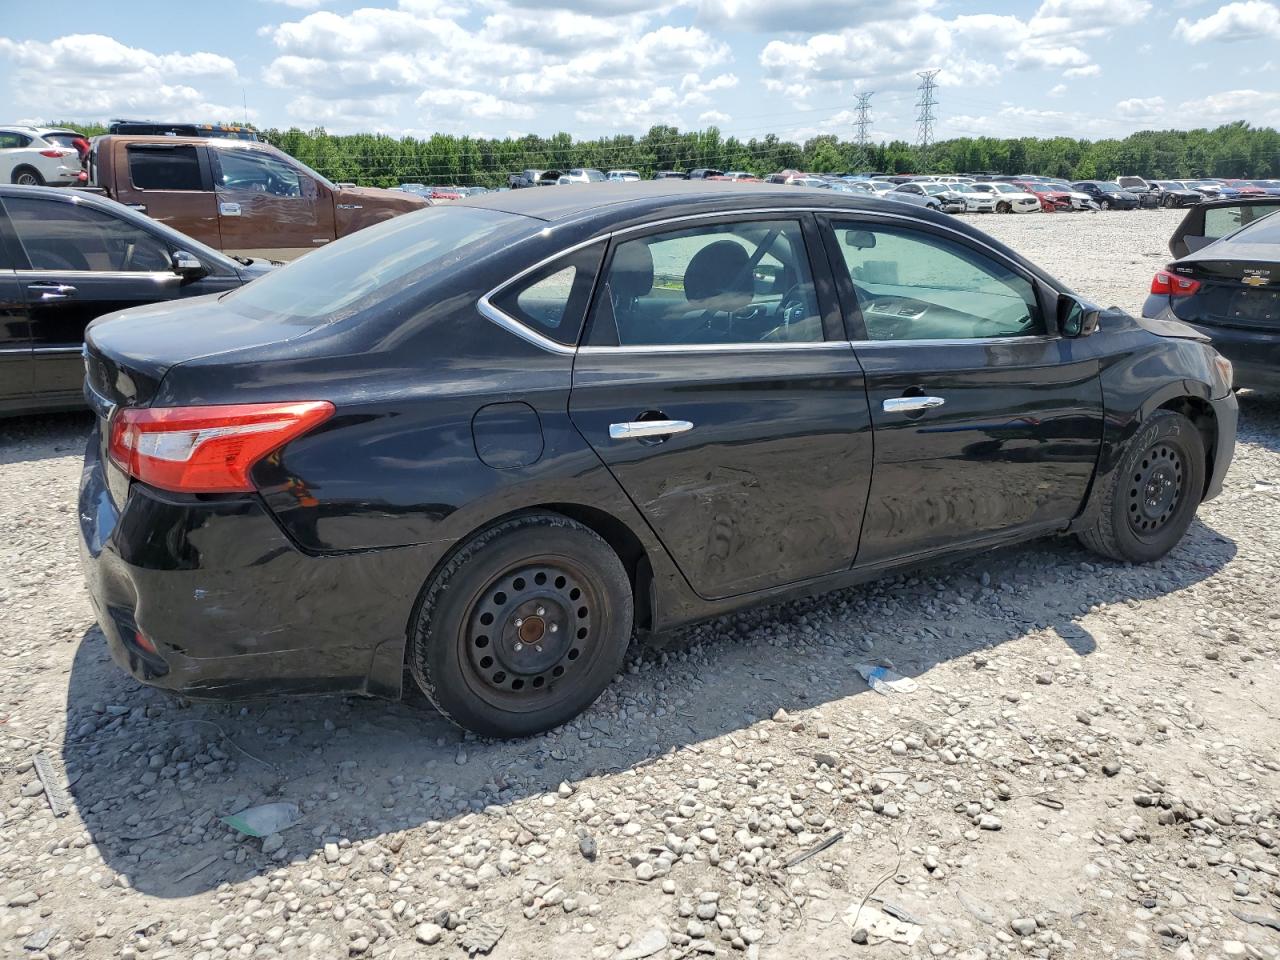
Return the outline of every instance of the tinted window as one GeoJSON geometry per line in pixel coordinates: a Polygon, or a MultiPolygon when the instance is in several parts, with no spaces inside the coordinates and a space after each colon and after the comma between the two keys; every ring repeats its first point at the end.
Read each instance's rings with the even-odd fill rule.
{"type": "Polygon", "coordinates": [[[627,346],[822,341],[823,333],[800,223],[785,220],[706,225],[643,237],[618,244],[612,257],[592,334],[592,343],[627,346]]]}
{"type": "Polygon", "coordinates": [[[0,131],[0,149],[8,149],[25,147],[31,143],[31,137],[15,132],[0,131]]]}
{"type": "Polygon", "coordinates": [[[212,151],[217,160],[219,171],[217,187],[222,191],[263,193],[275,196],[293,198],[303,196],[301,182],[297,171],[288,164],[263,154],[240,150],[218,150],[212,151]]]}
{"type": "Polygon", "coordinates": [[[82,204],[32,198],[8,198],[4,202],[19,241],[33,269],[150,272],[171,270],[168,246],[136,225],[82,204]]]}
{"type": "Polygon", "coordinates": [[[1032,283],[994,259],[940,237],[920,232],[836,222],[837,237],[870,340],[965,339],[1043,334],[1044,328],[1032,283]]]}
{"type": "Polygon", "coordinates": [[[167,149],[130,147],[127,151],[132,185],[139,189],[197,191],[202,189],[202,181],[197,153],[195,146],[183,146],[167,149]]]}
{"type": "Polygon", "coordinates": [[[408,288],[466,263],[478,245],[499,235],[511,233],[525,218],[480,208],[438,206],[407,214],[365,229],[315,251],[223,297],[225,305],[250,316],[311,324],[320,321],[334,321],[381,303],[408,288]]]}
{"type": "Polygon", "coordinates": [[[603,249],[602,242],[560,259],[501,291],[492,301],[495,307],[545,336],[567,345],[576,345],[603,249]]]}

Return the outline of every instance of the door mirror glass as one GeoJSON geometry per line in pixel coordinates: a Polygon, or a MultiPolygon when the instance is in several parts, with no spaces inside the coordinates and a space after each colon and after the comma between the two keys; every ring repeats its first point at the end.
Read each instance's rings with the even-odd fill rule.
{"type": "Polygon", "coordinates": [[[187,251],[179,250],[173,253],[171,257],[173,272],[182,278],[190,280],[199,278],[207,274],[207,269],[199,259],[187,251]]]}
{"type": "Polygon", "coordinates": [[[874,233],[864,230],[846,230],[844,234],[844,242],[846,246],[857,249],[870,249],[876,247],[876,237],[874,233]]]}
{"type": "Polygon", "coordinates": [[[1097,329],[1099,320],[1099,311],[1097,307],[1083,302],[1066,294],[1059,296],[1058,307],[1059,330],[1064,337],[1075,338],[1089,336],[1097,329]]]}

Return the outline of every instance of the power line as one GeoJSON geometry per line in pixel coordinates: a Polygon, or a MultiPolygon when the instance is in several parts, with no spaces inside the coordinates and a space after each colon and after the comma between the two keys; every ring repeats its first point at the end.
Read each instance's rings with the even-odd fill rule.
{"type": "Polygon", "coordinates": [[[871,166],[868,147],[869,141],[869,129],[871,121],[871,110],[870,101],[875,91],[856,94],[855,119],[854,123],[856,148],[853,169],[857,171],[863,171],[871,166]]]}
{"type": "Polygon", "coordinates": [[[919,110],[917,121],[919,125],[918,132],[919,162],[922,173],[928,169],[930,147],[933,142],[933,125],[936,119],[934,109],[937,105],[935,94],[936,84],[935,80],[940,71],[939,68],[916,73],[922,79],[919,87],[920,97],[917,104],[919,110]]]}

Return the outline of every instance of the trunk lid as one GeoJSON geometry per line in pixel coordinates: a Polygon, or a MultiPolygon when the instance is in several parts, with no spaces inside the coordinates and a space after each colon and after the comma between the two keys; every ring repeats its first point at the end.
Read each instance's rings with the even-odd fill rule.
{"type": "Polygon", "coordinates": [[[155,303],[107,315],[91,323],[86,332],[84,352],[87,384],[102,402],[115,406],[145,406],[151,402],[168,372],[179,364],[231,352],[277,344],[302,336],[319,323],[299,323],[292,320],[251,317],[228,309],[219,302],[221,295],[155,303]]]}
{"type": "Polygon", "coordinates": [[[1171,298],[1171,309],[1177,317],[1190,322],[1247,329],[1280,330],[1280,264],[1275,261],[1276,245],[1232,245],[1230,259],[1188,257],[1172,267],[1170,272],[1198,280],[1201,286],[1193,296],[1171,298]]]}

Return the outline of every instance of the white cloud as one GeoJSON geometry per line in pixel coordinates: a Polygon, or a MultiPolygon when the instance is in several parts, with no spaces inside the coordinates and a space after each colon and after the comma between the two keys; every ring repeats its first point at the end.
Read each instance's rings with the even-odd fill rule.
{"type": "Polygon", "coordinates": [[[1179,18],[1174,31],[1175,35],[1192,44],[1211,41],[1234,42],[1268,38],[1273,39],[1280,38],[1280,6],[1266,0],[1245,0],[1226,4],[1209,16],[1193,21],[1183,18],[1179,18]]]}
{"type": "Polygon", "coordinates": [[[718,31],[735,30],[765,33],[810,33],[860,27],[870,22],[905,19],[934,7],[934,0],[791,0],[695,0],[698,24],[718,31]]]}
{"type": "Polygon", "coordinates": [[[1067,92],[1068,88],[1066,84],[1062,83],[1058,83],[1048,91],[1048,96],[1053,97],[1061,97],[1067,92]]]}
{"type": "Polygon", "coordinates": [[[475,121],[532,119],[549,104],[582,117],[599,117],[613,127],[655,122],[688,124],[710,104],[710,93],[737,85],[737,76],[717,70],[732,59],[729,47],[697,27],[664,25],[646,31],[646,18],[638,15],[595,16],[543,8],[536,16],[500,1],[476,28],[446,17],[418,14],[429,5],[402,0],[400,9],[359,8],[345,15],[323,10],[261,31],[278,52],[262,74],[270,85],[297,92],[291,113],[299,123],[348,123],[345,108],[323,109],[325,98],[340,101],[369,97],[390,97],[408,112],[411,104],[430,113],[418,122],[456,131],[475,121]],[[453,103],[454,109],[440,111],[443,103],[453,103]]]}
{"type": "Polygon", "coordinates": [[[1165,99],[1159,95],[1145,98],[1131,98],[1119,101],[1115,106],[1116,113],[1122,117],[1133,119],[1146,119],[1161,112],[1165,105],[1165,99]]]}
{"type": "Polygon", "coordinates": [[[720,126],[731,121],[730,115],[716,110],[709,110],[699,115],[698,118],[699,123],[708,126],[720,126]]]}
{"type": "Polygon", "coordinates": [[[1088,64],[1083,66],[1075,67],[1068,69],[1063,72],[1063,77],[1070,78],[1095,77],[1102,73],[1102,68],[1097,64],[1088,64]]]}
{"type": "Polygon", "coordinates": [[[182,52],[160,53],[127,45],[101,34],[69,34],[47,42],[29,40],[19,41],[0,36],[0,57],[13,63],[12,104],[51,118],[100,119],[109,116],[179,114],[220,119],[243,115],[242,107],[212,104],[193,82],[236,80],[236,62],[223,55],[206,52],[182,52]]]}
{"type": "Polygon", "coordinates": [[[1196,124],[1211,126],[1241,120],[1247,120],[1256,125],[1280,125],[1280,101],[1273,92],[1266,92],[1250,89],[1238,89],[1187,100],[1179,104],[1177,112],[1181,124],[1196,124]]]}
{"type": "Polygon", "coordinates": [[[327,4],[330,0],[264,0],[264,2],[269,2],[297,9],[315,9],[327,4]]]}

